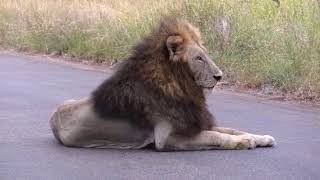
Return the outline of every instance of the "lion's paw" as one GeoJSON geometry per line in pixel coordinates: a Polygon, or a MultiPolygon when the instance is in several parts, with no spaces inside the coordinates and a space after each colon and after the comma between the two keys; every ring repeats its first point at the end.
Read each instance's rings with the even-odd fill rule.
{"type": "Polygon", "coordinates": [[[270,146],[271,147],[276,145],[276,143],[275,138],[269,135],[265,135],[263,136],[264,140],[264,145],[266,146],[270,146]]]}
{"type": "Polygon", "coordinates": [[[256,144],[257,146],[262,147],[271,147],[276,145],[276,141],[275,140],[272,136],[268,135],[251,135],[255,138],[256,144]]]}
{"type": "Polygon", "coordinates": [[[240,135],[239,138],[240,136],[240,140],[236,147],[236,149],[255,149],[256,147],[256,143],[255,138],[249,135],[240,135]]]}

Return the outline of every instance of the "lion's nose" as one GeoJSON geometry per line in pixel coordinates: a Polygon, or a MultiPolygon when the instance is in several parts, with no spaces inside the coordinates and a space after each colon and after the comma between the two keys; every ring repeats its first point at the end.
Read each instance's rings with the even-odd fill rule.
{"type": "Polygon", "coordinates": [[[213,77],[216,81],[220,81],[222,78],[223,74],[221,70],[219,70],[217,74],[216,72],[213,76],[213,77]]]}
{"type": "Polygon", "coordinates": [[[218,74],[213,76],[215,80],[220,81],[222,79],[222,75],[218,74]]]}

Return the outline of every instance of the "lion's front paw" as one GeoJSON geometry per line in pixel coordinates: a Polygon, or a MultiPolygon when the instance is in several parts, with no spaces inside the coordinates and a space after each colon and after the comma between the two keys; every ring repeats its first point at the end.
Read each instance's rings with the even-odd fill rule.
{"type": "Polygon", "coordinates": [[[270,146],[271,147],[276,145],[276,143],[275,138],[269,135],[264,135],[263,138],[264,146],[270,146]]]}
{"type": "Polygon", "coordinates": [[[275,140],[272,136],[268,135],[253,135],[254,138],[256,142],[256,145],[260,147],[271,147],[276,145],[276,141],[275,140]]]}
{"type": "Polygon", "coordinates": [[[256,143],[255,138],[249,135],[240,135],[239,138],[240,136],[240,141],[238,143],[236,147],[236,149],[255,149],[256,147],[256,143]]]}

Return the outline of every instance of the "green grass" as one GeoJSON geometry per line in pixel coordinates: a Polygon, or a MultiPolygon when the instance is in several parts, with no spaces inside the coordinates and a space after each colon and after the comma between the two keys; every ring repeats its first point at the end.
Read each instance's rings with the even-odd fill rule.
{"type": "Polygon", "coordinates": [[[161,0],[157,1],[129,0],[120,1],[112,0],[61,0],[57,1],[53,0],[42,1],[38,0],[0,0],[0,46],[7,48],[27,49],[45,53],[53,52],[83,57],[99,61],[110,61],[114,59],[122,59],[126,57],[131,47],[156,24],[161,16],[168,15],[176,15],[184,17],[200,28],[203,34],[203,38],[212,58],[216,61],[225,72],[227,80],[237,85],[248,88],[260,88],[267,83],[282,92],[292,94],[295,98],[320,101],[320,7],[316,0],[282,0],[279,7],[271,0],[175,0],[161,0]],[[230,24],[230,35],[226,42],[215,26],[220,18],[227,19],[230,24]]]}

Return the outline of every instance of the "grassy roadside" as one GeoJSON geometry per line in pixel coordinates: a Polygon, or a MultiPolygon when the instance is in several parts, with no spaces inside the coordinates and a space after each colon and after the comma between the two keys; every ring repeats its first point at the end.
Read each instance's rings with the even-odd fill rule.
{"type": "Polygon", "coordinates": [[[225,0],[221,1],[209,0],[160,0],[156,1],[146,0],[126,0],[122,1],[110,0],[49,0],[45,1],[37,0],[0,0],[0,46],[4,48],[14,48],[22,50],[32,50],[45,53],[66,54],[92,59],[98,61],[105,61],[125,58],[131,46],[153,27],[162,15],[176,15],[184,17],[200,28],[203,34],[206,46],[211,52],[211,56],[224,70],[227,75],[225,79],[233,84],[246,88],[259,89],[269,89],[276,90],[284,94],[289,94],[295,98],[316,101],[320,101],[320,7],[316,0],[281,0],[280,7],[273,0],[225,0]]]}

